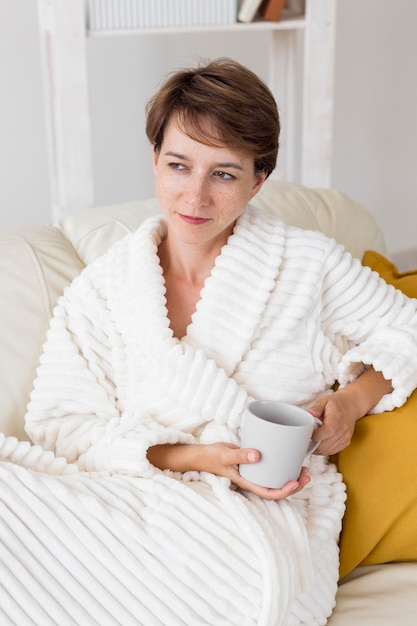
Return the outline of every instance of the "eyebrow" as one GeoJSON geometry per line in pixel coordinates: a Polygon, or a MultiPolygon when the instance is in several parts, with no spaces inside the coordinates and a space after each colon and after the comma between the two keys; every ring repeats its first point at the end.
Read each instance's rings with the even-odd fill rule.
{"type": "MultiPolygon", "coordinates": [[[[221,163],[216,163],[215,166],[221,168],[232,168],[237,169],[241,171],[243,171],[243,167],[239,164],[234,162],[219,162],[221,163]]],[[[190,159],[184,155],[171,151],[165,152],[165,156],[169,156],[180,159],[181,160],[189,161],[190,159]]]]}

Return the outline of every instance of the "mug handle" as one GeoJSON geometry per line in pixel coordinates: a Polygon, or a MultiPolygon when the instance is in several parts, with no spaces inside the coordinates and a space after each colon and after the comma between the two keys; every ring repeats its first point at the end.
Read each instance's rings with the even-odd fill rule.
{"type": "MultiPolygon", "coordinates": [[[[307,450],[306,455],[307,456],[311,454],[316,450],[320,443],[320,442],[315,441],[311,440],[307,450]]],[[[314,417],[314,420],[317,428],[321,427],[324,423],[318,418],[314,417]]]]}

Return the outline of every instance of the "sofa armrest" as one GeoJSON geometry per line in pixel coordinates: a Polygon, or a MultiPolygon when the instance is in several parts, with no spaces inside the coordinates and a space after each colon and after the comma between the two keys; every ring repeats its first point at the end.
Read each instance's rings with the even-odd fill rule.
{"type": "Polygon", "coordinates": [[[65,287],[81,270],[83,265],[71,245],[57,228],[49,226],[32,227],[0,230],[0,300],[2,304],[0,310],[0,378],[2,405],[0,417],[0,431],[7,435],[16,436],[21,439],[27,439],[23,429],[23,419],[50,317],[57,300],[65,287]]]}

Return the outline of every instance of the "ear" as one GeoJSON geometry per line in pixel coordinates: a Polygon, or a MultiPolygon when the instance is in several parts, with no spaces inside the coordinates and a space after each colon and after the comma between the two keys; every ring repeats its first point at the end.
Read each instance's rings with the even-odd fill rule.
{"type": "Polygon", "coordinates": [[[250,198],[251,199],[259,192],[263,185],[267,177],[266,173],[264,172],[260,172],[256,174],[255,173],[255,177],[254,184],[251,191],[250,198]]]}

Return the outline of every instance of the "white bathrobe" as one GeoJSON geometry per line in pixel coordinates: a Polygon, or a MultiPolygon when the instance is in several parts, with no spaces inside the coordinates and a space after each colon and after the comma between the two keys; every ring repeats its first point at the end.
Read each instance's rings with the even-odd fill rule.
{"type": "Polygon", "coordinates": [[[336,379],[343,386],[371,363],[393,381],[394,393],[383,397],[373,411],[387,410],[402,404],[417,384],[417,304],[387,286],[334,242],[319,234],[289,227],[249,206],[217,259],[183,340],[173,338],[165,306],[164,281],[156,250],[167,231],[163,217],[152,218],[82,272],[56,306],[26,418],[27,430],[37,447],[5,439],[0,442],[0,496],[3,536],[13,548],[0,554],[0,616],[4,613],[6,624],[145,625],[273,626],[299,624],[325,624],[334,604],[338,573],[338,539],[346,494],[339,473],[320,456],[310,460],[311,484],[285,501],[269,502],[235,489],[227,480],[209,474],[160,472],[145,457],[150,444],[227,441],[239,444],[242,411],[251,398],[277,399],[304,406],[330,389],[336,379]]]}

